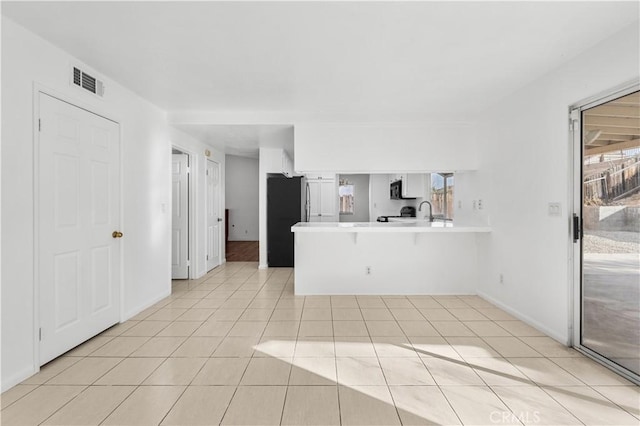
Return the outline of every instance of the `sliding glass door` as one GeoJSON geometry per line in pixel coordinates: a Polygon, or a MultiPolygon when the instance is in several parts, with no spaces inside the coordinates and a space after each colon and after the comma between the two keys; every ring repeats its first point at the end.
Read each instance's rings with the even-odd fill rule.
{"type": "Polygon", "coordinates": [[[640,374],[640,93],[635,87],[635,92],[630,90],[580,108],[573,112],[576,155],[580,156],[579,173],[579,209],[574,217],[574,240],[578,248],[580,288],[577,320],[579,347],[611,367],[636,380],[640,374]]]}

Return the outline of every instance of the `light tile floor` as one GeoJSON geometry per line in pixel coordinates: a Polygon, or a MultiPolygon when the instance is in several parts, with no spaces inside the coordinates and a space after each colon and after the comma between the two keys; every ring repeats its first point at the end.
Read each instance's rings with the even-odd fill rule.
{"type": "Polygon", "coordinates": [[[573,350],[563,346],[476,296],[373,296],[299,297],[294,295],[292,268],[257,270],[255,263],[228,263],[199,280],[174,282],[172,295],[124,323],[115,326],[41,368],[41,372],[2,394],[2,425],[154,425],[365,424],[574,425],[640,425],[640,389],[573,350]]]}

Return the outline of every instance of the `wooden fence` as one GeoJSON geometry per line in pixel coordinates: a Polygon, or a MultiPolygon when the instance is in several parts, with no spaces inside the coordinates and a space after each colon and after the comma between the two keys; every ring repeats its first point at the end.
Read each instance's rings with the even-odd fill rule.
{"type": "MultiPolygon", "coordinates": [[[[432,188],[431,197],[431,202],[433,209],[433,215],[441,215],[445,214],[445,199],[444,188],[436,189],[432,188]]],[[[447,189],[446,204],[446,208],[447,218],[453,219],[454,211],[454,206],[453,187],[448,185],[447,189]]]]}
{"type": "Polygon", "coordinates": [[[604,171],[585,176],[583,194],[586,205],[601,205],[611,203],[634,193],[640,189],[640,156],[629,159],[622,163],[615,165],[604,171]]]}

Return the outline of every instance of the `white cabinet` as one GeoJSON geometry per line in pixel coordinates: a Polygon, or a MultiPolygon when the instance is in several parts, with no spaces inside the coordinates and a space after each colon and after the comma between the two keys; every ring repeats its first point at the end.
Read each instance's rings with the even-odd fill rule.
{"type": "Polygon", "coordinates": [[[402,174],[390,174],[390,182],[394,182],[400,180],[402,181],[402,198],[418,198],[425,197],[425,190],[427,187],[427,180],[428,174],[420,173],[406,173],[402,174]]]}
{"type": "Polygon", "coordinates": [[[291,159],[284,149],[282,152],[282,160],[281,158],[282,164],[282,174],[283,174],[288,177],[292,177],[293,175],[293,163],[291,159]]]}
{"type": "Polygon", "coordinates": [[[309,216],[308,220],[311,222],[338,222],[337,207],[337,188],[335,175],[331,175],[331,179],[325,178],[324,176],[316,178],[308,178],[307,182],[309,190],[309,216]]]}
{"type": "Polygon", "coordinates": [[[425,197],[425,190],[426,186],[427,174],[403,174],[402,196],[409,198],[418,197],[425,197]]]}
{"type": "Polygon", "coordinates": [[[290,156],[283,149],[269,148],[261,148],[260,151],[261,164],[264,164],[265,173],[280,173],[288,177],[293,177],[293,163],[290,156]]]}

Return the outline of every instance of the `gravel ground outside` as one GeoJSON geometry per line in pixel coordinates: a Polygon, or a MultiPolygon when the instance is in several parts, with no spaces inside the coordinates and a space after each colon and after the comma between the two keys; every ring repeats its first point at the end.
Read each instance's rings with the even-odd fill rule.
{"type": "Polygon", "coordinates": [[[583,243],[584,253],[604,253],[608,254],[621,253],[640,253],[640,232],[627,232],[621,231],[617,232],[601,231],[586,231],[583,243]]]}

